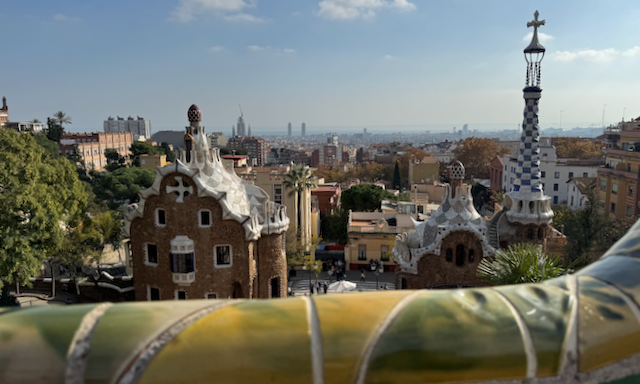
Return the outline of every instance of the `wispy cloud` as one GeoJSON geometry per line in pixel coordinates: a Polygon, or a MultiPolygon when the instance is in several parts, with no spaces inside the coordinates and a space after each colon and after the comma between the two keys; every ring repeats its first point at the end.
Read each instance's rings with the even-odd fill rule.
{"type": "Polygon", "coordinates": [[[640,56],[640,46],[634,46],[634,47],[623,51],[619,51],[614,48],[609,48],[598,50],[592,49],[588,49],[573,51],[558,51],[553,54],[553,58],[558,61],[563,61],[568,62],[580,60],[603,63],[609,62],[617,58],[622,57],[628,58],[633,57],[640,56]]]}
{"type": "MultiPolygon", "coordinates": [[[[205,12],[212,12],[220,15],[224,15],[225,19],[228,17],[235,17],[238,19],[228,21],[248,21],[242,12],[247,8],[255,7],[255,0],[179,0],[177,7],[171,12],[170,20],[180,22],[187,22],[193,20],[198,13],[205,12]],[[246,20],[240,20],[244,18],[246,20]]],[[[260,19],[254,16],[256,19],[260,19]]]]}
{"type": "Polygon", "coordinates": [[[227,49],[223,46],[214,46],[209,48],[208,47],[207,51],[212,53],[216,53],[221,52],[226,50],[227,49]]]}
{"type": "Polygon", "coordinates": [[[267,19],[266,19],[249,14],[243,13],[237,13],[239,14],[234,14],[225,16],[224,18],[226,21],[235,22],[245,22],[260,23],[268,21],[267,19]]]}
{"type": "Polygon", "coordinates": [[[622,55],[626,57],[631,57],[640,56],[640,46],[634,46],[634,47],[629,49],[622,52],[622,55]]]}
{"type": "MultiPolygon", "coordinates": [[[[554,40],[554,36],[550,35],[540,32],[538,32],[538,36],[540,43],[545,43],[551,40],[554,40]]],[[[529,43],[531,40],[533,36],[533,32],[530,32],[523,37],[523,42],[529,43]]]]}
{"type": "Polygon", "coordinates": [[[371,18],[375,17],[378,11],[384,9],[393,9],[401,11],[412,11],[416,9],[416,5],[407,0],[323,0],[318,3],[320,9],[318,13],[321,16],[330,19],[342,19],[371,18]]]}
{"type": "Polygon", "coordinates": [[[253,52],[264,52],[266,51],[280,53],[291,54],[296,53],[296,49],[286,48],[274,48],[270,46],[265,46],[251,45],[247,47],[247,49],[253,52]]]}
{"type": "Polygon", "coordinates": [[[386,60],[395,60],[396,58],[396,57],[388,54],[383,57],[386,60]]]}
{"type": "Polygon", "coordinates": [[[53,21],[57,22],[66,23],[73,23],[81,21],[83,19],[76,17],[72,17],[61,14],[55,14],[53,17],[53,21]]]}

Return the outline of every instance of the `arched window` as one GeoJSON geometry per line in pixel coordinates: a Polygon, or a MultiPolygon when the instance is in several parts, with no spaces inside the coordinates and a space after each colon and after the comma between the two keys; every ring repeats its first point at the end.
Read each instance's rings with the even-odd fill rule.
{"type": "Polygon", "coordinates": [[[401,289],[407,289],[407,282],[406,278],[402,277],[401,280],[401,289]]]}
{"type": "Polygon", "coordinates": [[[527,231],[527,238],[529,239],[533,239],[534,235],[533,234],[533,229],[529,228],[527,231]]]}
{"type": "Polygon", "coordinates": [[[474,261],[474,249],[469,249],[468,256],[468,261],[469,263],[473,263],[474,261]]]}
{"type": "Polygon", "coordinates": [[[538,231],[538,237],[539,239],[543,239],[544,231],[542,228],[539,228],[538,231]]]}
{"type": "Polygon", "coordinates": [[[465,253],[465,248],[463,244],[458,244],[456,247],[456,265],[460,267],[464,265],[465,253]]]}
{"type": "Polygon", "coordinates": [[[451,248],[448,248],[446,251],[446,260],[447,262],[451,262],[453,259],[453,252],[451,248]]]}

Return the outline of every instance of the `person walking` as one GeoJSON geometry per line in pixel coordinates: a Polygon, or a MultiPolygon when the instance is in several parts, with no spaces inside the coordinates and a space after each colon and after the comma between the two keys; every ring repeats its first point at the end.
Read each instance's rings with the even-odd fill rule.
{"type": "Polygon", "coordinates": [[[362,282],[366,282],[365,279],[365,274],[364,270],[361,270],[360,281],[362,282]]]}
{"type": "Polygon", "coordinates": [[[324,294],[327,294],[328,286],[326,282],[324,282],[323,287],[324,294]]]}
{"type": "Polygon", "coordinates": [[[314,292],[314,287],[313,283],[310,283],[309,286],[309,293],[311,296],[314,292]]]}

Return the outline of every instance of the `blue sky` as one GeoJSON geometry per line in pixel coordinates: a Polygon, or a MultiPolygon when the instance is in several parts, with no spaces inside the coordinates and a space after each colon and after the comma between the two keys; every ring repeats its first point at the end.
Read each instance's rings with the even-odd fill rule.
{"type": "Polygon", "coordinates": [[[3,59],[0,65],[3,80],[0,94],[7,96],[12,120],[44,119],[61,109],[74,119],[71,131],[101,130],[107,116],[141,115],[151,120],[153,130],[184,128],[187,108],[194,102],[201,108],[207,129],[230,129],[238,116],[238,102],[254,132],[306,121],[308,127],[383,126],[475,126],[504,125],[515,128],[521,121],[525,67],[522,51],[528,43],[526,25],[537,8],[547,25],[542,27],[547,54],[542,64],[542,96],[540,116],[542,127],[558,126],[561,109],[564,126],[600,124],[606,103],[605,124],[619,121],[625,108],[626,118],[640,116],[640,74],[640,34],[637,29],[640,12],[640,1],[598,1],[356,0],[84,0],[50,1],[21,0],[5,2],[1,10],[3,59]]]}

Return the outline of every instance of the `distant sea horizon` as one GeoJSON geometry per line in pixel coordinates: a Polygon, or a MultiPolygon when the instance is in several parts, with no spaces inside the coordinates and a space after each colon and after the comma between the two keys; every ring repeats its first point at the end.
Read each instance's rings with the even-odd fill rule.
{"type": "MultiPolygon", "coordinates": [[[[389,134],[398,133],[415,134],[424,133],[428,131],[433,134],[440,133],[452,133],[454,127],[458,130],[462,130],[464,123],[460,124],[435,124],[413,125],[372,125],[350,126],[315,126],[307,124],[306,131],[306,135],[339,134],[347,134],[362,133],[366,127],[367,133],[374,134],[389,134]]],[[[486,132],[510,130],[517,130],[521,129],[519,124],[506,124],[502,123],[490,124],[474,124],[468,123],[468,128],[470,132],[477,130],[481,132],[486,132]]],[[[287,136],[287,127],[285,123],[284,127],[280,126],[251,126],[252,134],[259,136],[287,136]]],[[[602,130],[602,126],[596,126],[592,123],[580,122],[563,122],[562,130],[569,131],[575,128],[590,128],[596,130],[602,130]]],[[[204,124],[207,133],[216,132],[222,132],[229,137],[232,131],[229,126],[208,126],[204,124]]],[[[151,125],[152,134],[162,131],[183,131],[185,127],[165,127],[155,126],[152,120],[151,125]]],[[[68,126],[64,128],[69,132],[102,132],[102,129],[83,129],[77,126],[68,126]]],[[[301,126],[293,127],[292,133],[293,137],[301,137],[301,126]]],[[[546,125],[541,123],[541,129],[560,128],[556,125],[552,124],[546,125]]]]}

